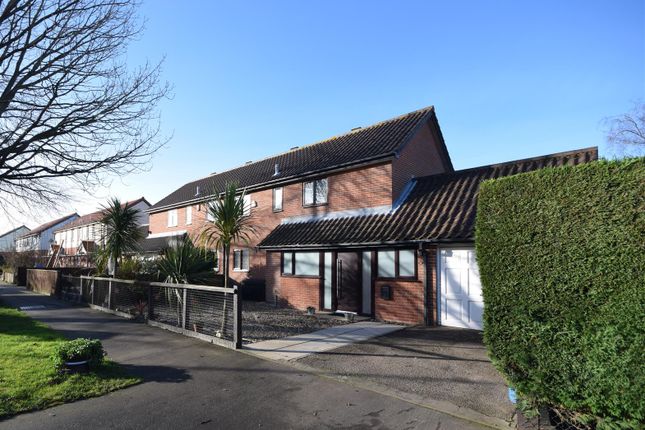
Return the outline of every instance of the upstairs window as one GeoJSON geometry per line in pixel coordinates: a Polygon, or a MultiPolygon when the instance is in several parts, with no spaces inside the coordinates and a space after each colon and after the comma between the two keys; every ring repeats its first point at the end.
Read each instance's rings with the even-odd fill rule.
{"type": "Polygon", "coordinates": [[[283,187],[273,188],[273,211],[275,212],[279,212],[283,210],[283,187]]]}
{"type": "Polygon", "coordinates": [[[415,250],[386,250],[377,252],[378,266],[378,278],[395,279],[399,278],[408,279],[416,279],[417,275],[416,256],[415,250]]]}
{"type": "Polygon", "coordinates": [[[185,215],[186,217],[185,221],[186,225],[188,225],[192,224],[192,206],[187,206],[185,215]]]}
{"type": "Polygon", "coordinates": [[[249,271],[249,249],[236,249],[233,253],[234,260],[233,265],[234,271],[249,271]]]}
{"type": "Polygon", "coordinates": [[[326,204],[328,201],[328,181],[325,177],[325,179],[321,179],[303,183],[303,206],[310,206],[326,204]]]}
{"type": "Polygon", "coordinates": [[[167,226],[170,227],[176,227],[178,222],[177,215],[177,210],[173,209],[168,211],[168,221],[167,226]]]}
{"type": "Polygon", "coordinates": [[[247,194],[245,194],[243,198],[244,204],[244,208],[243,215],[245,216],[249,216],[251,213],[251,204],[252,206],[251,200],[251,196],[247,194]]]}

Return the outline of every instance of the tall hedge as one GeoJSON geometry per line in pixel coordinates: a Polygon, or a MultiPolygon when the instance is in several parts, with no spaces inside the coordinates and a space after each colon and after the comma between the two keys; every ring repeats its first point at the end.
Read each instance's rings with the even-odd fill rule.
{"type": "Polygon", "coordinates": [[[601,428],[639,428],[645,420],[645,158],[620,161],[600,161],[583,165],[548,169],[484,182],[480,190],[476,226],[476,249],[484,295],[484,338],[493,362],[523,397],[584,415],[601,428]]]}

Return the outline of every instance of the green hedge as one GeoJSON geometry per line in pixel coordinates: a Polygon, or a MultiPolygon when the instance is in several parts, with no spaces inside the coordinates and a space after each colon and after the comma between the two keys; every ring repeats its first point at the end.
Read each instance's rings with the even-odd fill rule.
{"type": "Polygon", "coordinates": [[[602,428],[638,428],[645,419],[645,158],[620,161],[601,161],[583,165],[549,169],[488,181],[482,184],[479,197],[476,230],[476,248],[484,295],[484,339],[494,363],[523,397],[541,405],[549,405],[575,412],[602,428]]]}

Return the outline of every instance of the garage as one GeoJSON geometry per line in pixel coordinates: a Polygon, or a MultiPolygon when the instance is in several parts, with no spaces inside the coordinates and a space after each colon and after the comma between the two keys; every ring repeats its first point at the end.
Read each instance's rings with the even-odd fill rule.
{"type": "Polygon", "coordinates": [[[442,248],[438,250],[438,274],[439,290],[438,299],[439,321],[440,325],[483,330],[483,299],[478,267],[475,258],[475,249],[471,247],[461,248],[442,248]]]}

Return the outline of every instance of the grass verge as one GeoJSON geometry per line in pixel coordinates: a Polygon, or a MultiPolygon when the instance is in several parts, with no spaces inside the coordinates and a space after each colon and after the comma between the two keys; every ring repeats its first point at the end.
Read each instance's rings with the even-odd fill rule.
{"type": "Polygon", "coordinates": [[[43,324],[32,319],[23,312],[4,306],[0,302],[0,419],[22,412],[47,408],[52,406],[85,398],[98,396],[141,382],[140,378],[130,376],[117,364],[108,360],[96,371],[84,374],[60,375],[56,372],[52,358],[57,345],[66,340],[63,336],[43,324]]]}

